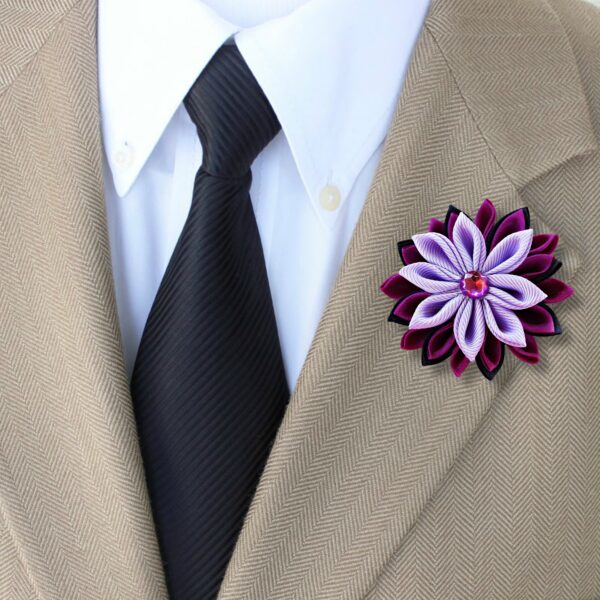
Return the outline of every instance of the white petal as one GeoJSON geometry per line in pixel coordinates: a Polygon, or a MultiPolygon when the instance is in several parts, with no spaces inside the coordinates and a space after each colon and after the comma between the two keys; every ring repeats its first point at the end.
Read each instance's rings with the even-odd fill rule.
{"type": "Polygon", "coordinates": [[[454,334],[458,345],[462,352],[471,362],[474,361],[484,342],[485,336],[485,321],[482,304],[481,300],[472,300],[468,299],[466,303],[462,304],[457,313],[454,323],[454,334]]]}
{"type": "Polygon", "coordinates": [[[533,229],[516,232],[509,235],[499,242],[490,253],[483,266],[482,271],[487,275],[502,273],[509,273],[515,270],[526,258],[530,250],[533,237],[533,229]]]}
{"type": "Polygon", "coordinates": [[[498,274],[488,276],[490,288],[487,298],[491,301],[495,302],[504,307],[514,310],[523,310],[538,304],[544,300],[547,296],[540,288],[530,281],[523,277],[510,274],[498,274]]]}
{"type": "Polygon", "coordinates": [[[444,323],[454,316],[462,302],[469,300],[459,292],[455,293],[435,294],[426,298],[417,307],[409,324],[409,329],[424,329],[436,326],[444,323]]]}
{"type": "Polygon", "coordinates": [[[450,272],[455,273],[460,276],[464,274],[465,268],[462,260],[452,241],[442,234],[434,232],[414,235],[412,239],[417,249],[427,262],[434,264],[450,272]]]}
{"type": "Polygon", "coordinates": [[[422,262],[417,262],[403,267],[399,272],[400,275],[421,289],[430,293],[442,293],[455,291],[460,292],[456,274],[451,273],[434,264],[422,262]]]}
{"type": "Polygon", "coordinates": [[[484,298],[483,303],[484,313],[487,326],[492,335],[493,335],[502,342],[515,347],[525,347],[526,343],[525,334],[521,322],[515,314],[510,310],[491,302],[484,298]]]}
{"type": "Polygon", "coordinates": [[[453,242],[462,259],[467,271],[480,271],[486,259],[487,253],[484,237],[478,227],[465,214],[461,212],[454,226],[453,233],[453,242]]]}

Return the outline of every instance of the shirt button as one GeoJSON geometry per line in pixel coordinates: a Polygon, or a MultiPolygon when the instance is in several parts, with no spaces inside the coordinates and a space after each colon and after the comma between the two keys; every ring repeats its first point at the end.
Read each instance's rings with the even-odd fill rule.
{"type": "Polygon", "coordinates": [[[339,190],[336,186],[332,185],[325,185],[321,190],[319,196],[320,205],[326,210],[331,211],[335,211],[339,206],[341,202],[341,195],[339,190]]]}
{"type": "Polygon", "coordinates": [[[116,151],[114,155],[114,162],[119,168],[123,170],[128,169],[132,166],[134,158],[134,152],[132,147],[128,144],[124,143],[119,150],[116,151]]]}

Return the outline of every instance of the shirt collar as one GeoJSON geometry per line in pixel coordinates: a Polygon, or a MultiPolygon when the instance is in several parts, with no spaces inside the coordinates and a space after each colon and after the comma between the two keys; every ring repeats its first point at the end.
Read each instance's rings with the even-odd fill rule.
{"type": "Polygon", "coordinates": [[[429,1],[393,2],[386,0],[310,0],[288,15],[245,30],[223,19],[204,4],[195,0],[130,0],[126,2],[99,2],[99,70],[103,141],[117,193],[122,196],[127,193],[186,93],[217,49],[232,35],[279,118],[302,180],[313,203],[317,204],[321,190],[329,184],[337,187],[343,200],[347,196],[364,165],[383,140],[392,117],[411,54],[427,12],[429,1]]]}

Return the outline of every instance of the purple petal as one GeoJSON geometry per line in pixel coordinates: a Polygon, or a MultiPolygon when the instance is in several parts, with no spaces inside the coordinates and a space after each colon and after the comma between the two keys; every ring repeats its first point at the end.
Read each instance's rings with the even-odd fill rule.
{"type": "Polygon", "coordinates": [[[404,265],[408,265],[417,262],[422,262],[424,259],[419,253],[411,239],[406,241],[400,242],[398,244],[398,250],[402,261],[404,265]]]}
{"type": "Polygon", "coordinates": [[[434,327],[444,323],[454,316],[459,307],[464,301],[469,301],[459,292],[457,293],[435,294],[425,299],[418,305],[410,322],[409,329],[422,329],[434,327]]]}
{"type": "Polygon", "coordinates": [[[467,359],[458,346],[457,346],[452,353],[450,360],[450,366],[452,371],[456,377],[460,377],[471,362],[467,359]]]}
{"type": "Polygon", "coordinates": [[[417,287],[431,293],[443,293],[459,291],[459,285],[456,275],[436,265],[425,262],[418,262],[404,267],[400,270],[399,274],[417,287]]]}
{"type": "Polygon", "coordinates": [[[550,271],[555,261],[551,254],[545,254],[531,255],[531,251],[529,255],[518,268],[514,270],[514,274],[519,275],[528,279],[535,279],[550,271]]]}
{"type": "Polygon", "coordinates": [[[532,245],[530,251],[530,255],[547,254],[553,254],[558,244],[559,236],[555,234],[537,234],[533,236],[532,245]]]}
{"type": "Polygon", "coordinates": [[[509,274],[488,275],[488,280],[491,287],[487,296],[488,300],[506,308],[513,310],[522,310],[540,303],[546,298],[546,294],[538,287],[530,281],[520,276],[509,274]]]}
{"type": "Polygon", "coordinates": [[[434,264],[442,268],[451,273],[455,273],[460,277],[465,273],[464,265],[453,243],[444,235],[436,233],[426,233],[413,236],[413,240],[418,250],[427,262],[434,264]]]}
{"type": "Polygon", "coordinates": [[[430,296],[430,293],[418,291],[407,296],[396,304],[390,316],[390,319],[403,324],[408,324],[412,318],[417,306],[424,300],[430,296]]]}
{"type": "Polygon", "coordinates": [[[525,335],[521,322],[514,312],[501,306],[496,303],[491,303],[484,297],[483,302],[484,313],[487,326],[492,335],[493,335],[502,342],[511,346],[522,347],[526,346],[525,335]]]}
{"type": "Polygon", "coordinates": [[[561,333],[560,325],[553,311],[548,307],[542,304],[530,308],[519,312],[517,314],[525,331],[534,335],[549,336],[561,333]]]}
{"type": "Polygon", "coordinates": [[[446,359],[450,354],[455,344],[455,340],[452,323],[448,323],[434,331],[434,332],[424,346],[424,351],[423,364],[434,364],[446,359]]]}
{"type": "Polygon", "coordinates": [[[454,244],[460,255],[467,271],[480,271],[486,258],[486,249],[484,237],[479,229],[464,213],[460,213],[454,228],[453,239],[454,244]]]}
{"type": "Polygon", "coordinates": [[[433,330],[431,329],[416,330],[412,330],[408,329],[404,334],[401,340],[401,349],[408,350],[414,350],[419,349],[423,347],[425,341],[433,330]]]}
{"type": "Polygon", "coordinates": [[[484,343],[479,354],[480,369],[488,379],[492,379],[498,371],[502,363],[504,355],[503,348],[503,344],[493,335],[486,328],[486,334],[484,343]]]}
{"type": "Polygon", "coordinates": [[[517,348],[509,346],[510,351],[519,359],[529,364],[537,364],[540,360],[539,348],[537,342],[533,336],[529,334],[526,334],[526,346],[522,348],[517,348]]]}
{"type": "Polygon", "coordinates": [[[462,304],[457,313],[454,323],[454,334],[458,345],[464,354],[470,361],[474,361],[482,346],[485,336],[485,321],[481,301],[468,299],[462,304]]]}
{"type": "Polygon", "coordinates": [[[435,218],[431,218],[433,219],[430,219],[429,224],[428,231],[443,234],[445,233],[445,226],[443,222],[435,218]]]}
{"type": "Polygon", "coordinates": [[[398,274],[394,274],[384,281],[380,286],[380,290],[389,297],[394,300],[399,300],[409,294],[419,290],[415,286],[403,277],[398,274]]]}
{"type": "Polygon", "coordinates": [[[516,210],[502,218],[496,225],[495,229],[491,232],[492,240],[490,244],[490,249],[492,249],[506,237],[514,233],[523,231],[529,228],[529,213],[526,208],[522,208],[516,210]]]}
{"type": "Polygon", "coordinates": [[[496,217],[496,210],[493,204],[489,199],[486,198],[478,210],[474,222],[480,230],[485,239],[493,227],[496,217]]]}
{"type": "Polygon", "coordinates": [[[502,273],[510,273],[515,269],[524,261],[528,254],[531,244],[533,232],[530,228],[528,230],[511,234],[506,237],[492,250],[483,266],[483,272],[487,275],[502,273]]]}
{"type": "Polygon", "coordinates": [[[539,283],[538,285],[543,292],[547,294],[547,297],[544,303],[549,304],[558,303],[563,301],[573,295],[574,289],[563,281],[555,278],[549,278],[539,283]]]}

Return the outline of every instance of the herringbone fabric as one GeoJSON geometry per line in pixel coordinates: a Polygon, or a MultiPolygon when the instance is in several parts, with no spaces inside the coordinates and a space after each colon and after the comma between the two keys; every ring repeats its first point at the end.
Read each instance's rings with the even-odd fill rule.
{"type": "MultiPolygon", "coordinates": [[[[302,373],[287,410],[223,582],[219,600],[447,600],[600,599],[600,377],[598,241],[600,172],[600,11],[578,0],[434,0],[405,83],[377,174],[302,373]],[[387,322],[388,302],[378,291],[379,282],[399,267],[394,244],[425,228],[429,217],[443,215],[449,202],[471,211],[488,196],[502,212],[528,204],[534,227],[560,232],[561,273],[577,292],[558,312],[565,334],[542,342],[543,363],[535,368],[509,361],[492,384],[469,372],[457,381],[443,365],[423,368],[415,355],[398,350],[400,331],[387,322]]],[[[166,599],[118,339],[102,203],[95,87],[94,2],[83,0],[63,17],[40,45],[35,28],[48,3],[17,0],[18,7],[39,13],[21,21],[12,12],[2,25],[19,47],[39,47],[33,58],[6,58],[0,116],[0,597],[10,599],[166,599]]]]}
{"type": "Polygon", "coordinates": [[[149,314],[135,362],[131,388],[148,484],[171,600],[215,598],[289,396],[259,232],[250,199],[251,163],[281,128],[276,115],[235,45],[219,48],[183,101],[198,130],[203,149],[203,161],[196,177],[191,208],[149,314]]]}

